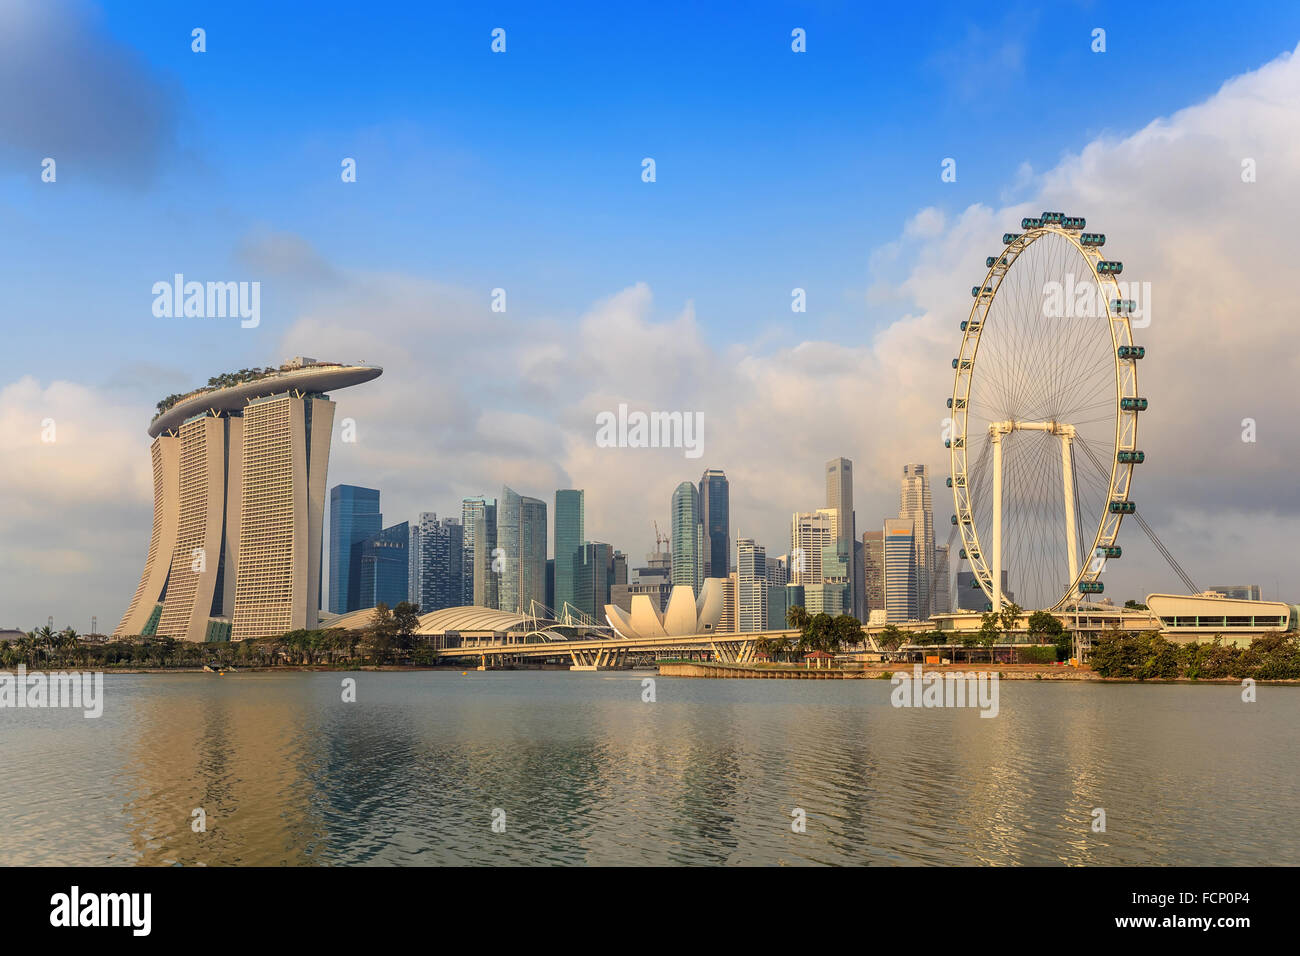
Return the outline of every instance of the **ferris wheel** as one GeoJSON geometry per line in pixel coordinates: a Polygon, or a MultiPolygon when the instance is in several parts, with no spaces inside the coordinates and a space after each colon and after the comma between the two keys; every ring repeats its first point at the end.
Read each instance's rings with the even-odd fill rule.
{"type": "Polygon", "coordinates": [[[1004,234],[1002,252],[987,258],[984,282],[972,289],[973,307],[962,325],[961,349],[951,363],[955,372],[948,439],[955,510],[951,520],[963,539],[960,554],[973,572],[972,588],[982,589],[994,611],[1013,598],[1021,607],[1059,610],[1085,596],[1102,593],[1105,564],[1123,554],[1116,540],[1122,518],[1137,509],[1129,494],[1133,469],[1146,458],[1137,445],[1138,417],[1148,404],[1138,393],[1137,368],[1146,351],[1132,341],[1136,302],[1125,296],[1121,262],[1103,258],[1104,234],[1085,232],[1085,219],[1046,211],[1041,217],[1023,219],[1021,232],[1004,234]]]}

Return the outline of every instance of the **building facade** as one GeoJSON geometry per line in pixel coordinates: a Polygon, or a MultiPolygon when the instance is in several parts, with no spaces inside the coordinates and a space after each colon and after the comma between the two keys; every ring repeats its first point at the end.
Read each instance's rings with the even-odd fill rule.
{"type": "Polygon", "coordinates": [[[500,573],[494,566],[497,555],[497,499],[478,496],[462,500],[462,535],[464,551],[463,604],[499,610],[499,585],[500,573]]]}
{"type": "Polygon", "coordinates": [[[361,578],[360,597],[362,609],[377,607],[381,602],[390,608],[408,599],[410,587],[410,556],[409,552],[410,532],[409,522],[402,522],[364,540],[361,549],[361,578]]]}
{"type": "Polygon", "coordinates": [[[686,481],[679,483],[673,494],[671,504],[671,584],[690,586],[698,597],[704,582],[703,553],[704,544],[699,501],[699,491],[693,483],[686,481]]]}
{"type": "Polygon", "coordinates": [[[336,485],[330,492],[330,522],[328,610],[332,613],[341,614],[361,609],[360,598],[360,566],[362,541],[382,530],[382,515],[380,509],[380,494],[379,490],[350,485],[336,485]]]}
{"type": "Polygon", "coordinates": [[[566,603],[587,614],[594,614],[596,609],[588,594],[585,600],[579,601],[580,583],[584,573],[583,567],[585,536],[585,495],[581,489],[562,489],[555,492],[554,535],[554,610],[557,617],[562,617],[566,603]]]}
{"type": "Polygon", "coordinates": [[[916,555],[917,611],[920,620],[928,619],[931,615],[930,591],[932,584],[935,543],[931,494],[928,471],[924,464],[904,464],[901,482],[899,518],[913,522],[916,555]]]}
{"type": "Polygon", "coordinates": [[[420,514],[416,525],[412,527],[410,540],[411,564],[409,600],[420,608],[422,614],[446,608],[462,606],[464,602],[464,530],[462,524],[450,518],[438,519],[436,513],[425,512],[420,514]]]}
{"type": "Polygon", "coordinates": [[[547,503],[538,499],[520,495],[508,487],[504,487],[499,502],[497,526],[497,547],[501,550],[490,566],[494,572],[499,558],[500,609],[514,614],[528,614],[534,602],[544,606],[547,599],[546,586],[547,552],[547,503]]]}
{"type": "Polygon", "coordinates": [[[863,572],[865,604],[869,616],[870,612],[878,610],[883,612],[885,607],[884,531],[869,531],[862,534],[863,572]]]}
{"type": "Polygon", "coordinates": [[[700,480],[698,492],[699,496],[700,517],[704,539],[702,577],[726,577],[730,569],[729,481],[722,469],[707,469],[700,480]]]}
{"type": "Polygon", "coordinates": [[[887,519],[883,530],[885,577],[885,601],[886,621],[891,624],[919,620],[915,537],[913,521],[905,519],[887,519]]]}
{"type": "Polygon", "coordinates": [[[768,628],[768,598],[769,582],[765,546],[756,544],[752,538],[739,538],[737,542],[737,631],[745,633],[763,631],[768,628]]]}
{"type": "Polygon", "coordinates": [[[849,608],[846,612],[861,620],[865,619],[863,596],[857,586],[859,574],[856,564],[857,557],[855,544],[857,540],[853,499],[853,465],[850,459],[839,457],[826,463],[826,508],[836,511],[835,543],[847,561],[847,585],[849,589],[849,608]]]}
{"type": "Polygon", "coordinates": [[[335,406],[325,392],[369,381],[382,373],[378,367],[342,365],[298,357],[274,369],[251,370],[212,379],[207,387],[165,400],[150,426],[154,495],[153,525],[143,575],[113,636],[156,635],[191,641],[222,641],[274,635],[318,625],[323,580],[323,529],[329,452],[335,406]]]}

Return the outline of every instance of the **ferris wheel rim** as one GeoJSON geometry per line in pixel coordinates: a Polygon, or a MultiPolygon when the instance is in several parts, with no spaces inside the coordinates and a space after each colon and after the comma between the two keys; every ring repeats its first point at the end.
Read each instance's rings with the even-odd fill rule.
{"type": "Polygon", "coordinates": [[[1095,321],[1105,321],[1109,333],[1114,384],[1112,401],[1106,403],[1114,418],[1114,437],[1106,499],[1095,523],[1091,546],[1065,590],[1047,610],[1057,611],[1079,600],[1081,584],[1097,581],[1105,568],[1105,559],[1099,565],[1094,556],[1111,553],[1126,509],[1114,504],[1129,502],[1134,460],[1121,461],[1121,451],[1137,449],[1138,401],[1137,364],[1132,358],[1121,358],[1121,346],[1134,347],[1130,309],[1113,309],[1111,304],[1120,300],[1120,287],[1114,273],[1098,271],[1098,263],[1104,261],[1098,247],[1081,243],[1076,230],[1043,221],[1016,234],[1007,234],[1002,251],[989,259],[983,282],[972,291],[974,299],[967,321],[963,323],[961,350],[953,363],[955,367],[949,436],[950,470],[955,509],[953,519],[962,537],[963,551],[978,584],[992,603],[994,597],[993,572],[982,548],[971,495],[967,442],[972,390],[977,366],[979,348],[989,314],[1004,281],[1021,255],[1037,241],[1051,235],[1065,240],[1085,265],[1099,293],[1100,306],[1095,321]],[[1133,399],[1132,407],[1126,409],[1124,399],[1133,399]]]}

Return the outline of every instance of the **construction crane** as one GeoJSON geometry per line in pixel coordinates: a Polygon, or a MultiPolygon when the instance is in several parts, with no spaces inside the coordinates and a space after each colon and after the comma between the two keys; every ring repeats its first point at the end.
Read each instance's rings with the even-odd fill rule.
{"type": "Polygon", "coordinates": [[[668,535],[662,534],[656,520],[653,521],[655,530],[656,542],[656,553],[666,553],[665,547],[670,543],[670,539],[668,535]]]}

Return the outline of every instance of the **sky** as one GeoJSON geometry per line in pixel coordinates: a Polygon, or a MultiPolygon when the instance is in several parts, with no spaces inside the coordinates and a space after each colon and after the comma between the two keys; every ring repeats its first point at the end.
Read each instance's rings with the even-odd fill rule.
{"type": "MultiPolygon", "coordinates": [[[[587,538],[610,542],[641,564],[677,484],[718,466],[731,478],[733,531],[785,552],[791,512],[825,506],[823,462],[840,454],[855,461],[858,532],[896,514],[902,464],[929,464],[941,542],[950,512],[941,425],[969,291],[1003,232],[1047,208],[1085,215],[1154,296],[1142,385],[1153,404],[1141,423],[1148,460],[1133,485],[1142,512],[1199,586],[1253,581],[1268,595],[1299,600],[1297,484],[1296,224],[1300,217],[1300,6],[1112,3],[1008,4],[986,17],[963,5],[752,4],[748,5],[511,5],[176,3],[0,2],[0,307],[0,626],[114,626],[133,593],[148,545],[152,497],[147,428],[156,401],[224,371],[305,356],[383,365],[381,379],[333,395],[358,440],[333,444],[328,480],[381,488],[386,522],[460,513],[459,499],[509,486],[553,503],[555,488],[587,489],[587,538]],[[261,322],[154,316],[152,285],[179,272],[194,280],[261,282],[261,322]],[[595,417],[619,406],[704,414],[704,452],[597,447],[595,417]],[[793,288],[806,290],[807,312],[791,312],[793,288]],[[506,312],[492,312],[492,289],[506,290],[506,312]],[[495,28],[505,30],[505,53],[491,51],[495,28]],[[791,50],[794,29],[805,31],[806,52],[791,50]]],[[[1153,547],[1126,522],[1124,567],[1110,572],[1108,595],[1118,600],[1182,587],[1153,547]]]]}

